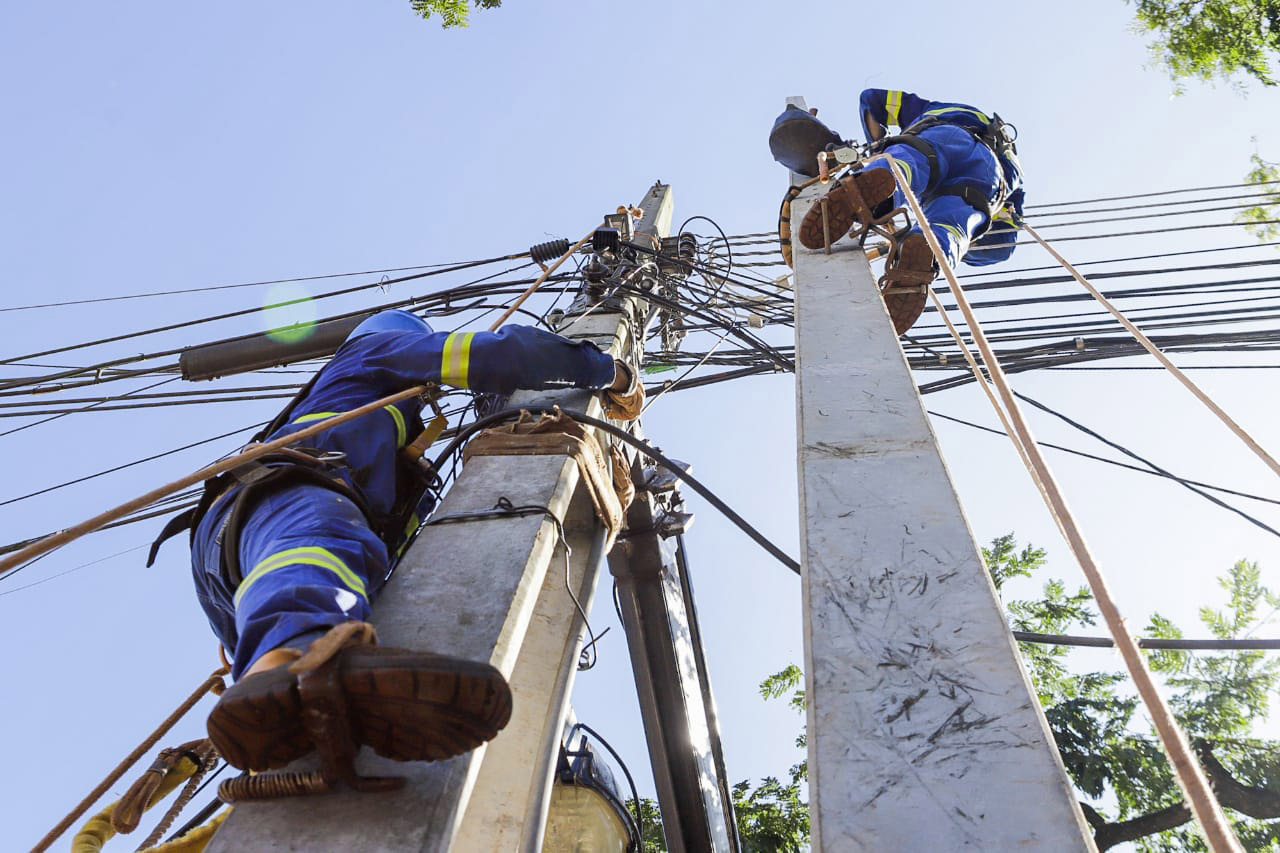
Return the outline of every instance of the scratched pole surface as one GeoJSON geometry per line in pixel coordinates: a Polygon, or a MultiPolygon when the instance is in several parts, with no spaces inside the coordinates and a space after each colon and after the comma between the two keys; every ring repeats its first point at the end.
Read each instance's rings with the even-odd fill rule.
{"type": "MultiPolygon", "coordinates": [[[[813,847],[820,851],[957,850],[1088,850],[1094,847],[1015,647],[864,255],[847,240],[831,255],[794,245],[799,474],[808,720],[808,757],[813,847]]],[[[826,188],[816,185],[793,204],[793,234],[813,200],[826,188]]]]}

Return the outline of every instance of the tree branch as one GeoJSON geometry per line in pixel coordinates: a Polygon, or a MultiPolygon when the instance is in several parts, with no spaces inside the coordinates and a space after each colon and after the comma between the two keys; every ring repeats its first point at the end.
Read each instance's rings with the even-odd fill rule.
{"type": "Polygon", "coordinates": [[[1185,804],[1179,803],[1149,814],[1123,821],[1107,822],[1094,810],[1086,804],[1082,803],[1086,818],[1094,830],[1094,840],[1099,851],[1104,851],[1116,845],[1177,827],[1191,819],[1191,812],[1185,804]]]}
{"type": "MultiPolygon", "coordinates": [[[[1272,819],[1280,817],[1280,791],[1246,785],[1237,780],[1216,758],[1207,742],[1197,741],[1196,751],[1222,806],[1256,819],[1272,819]]],[[[1085,817],[1094,832],[1094,839],[1099,851],[1104,851],[1116,845],[1177,827],[1191,820],[1191,812],[1182,802],[1142,816],[1123,821],[1109,822],[1087,803],[1080,803],[1085,817]]]]}
{"type": "Polygon", "coordinates": [[[1213,754],[1210,746],[1204,742],[1198,742],[1195,747],[1200,760],[1209,776],[1211,784],[1223,806],[1229,808],[1256,819],[1272,819],[1280,817],[1280,791],[1271,790],[1266,788],[1247,786],[1235,779],[1213,754]]]}

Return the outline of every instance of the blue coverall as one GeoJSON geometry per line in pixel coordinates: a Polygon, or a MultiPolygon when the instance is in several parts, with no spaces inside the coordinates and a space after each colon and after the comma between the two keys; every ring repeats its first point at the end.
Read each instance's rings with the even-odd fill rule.
{"type": "MultiPolygon", "coordinates": [[[[215,632],[232,659],[232,676],[238,678],[263,653],[282,646],[302,648],[326,629],[350,620],[367,621],[371,602],[384,583],[390,562],[387,547],[355,503],[332,489],[297,481],[271,490],[250,508],[240,531],[239,556],[244,580],[234,589],[221,570],[220,532],[240,485],[233,488],[214,503],[193,532],[192,563],[198,598],[215,632]]],[[[562,387],[602,389],[614,382],[614,360],[589,342],[574,342],[536,328],[513,325],[494,333],[381,331],[354,337],[344,343],[291,414],[290,422],[269,437],[277,437],[417,384],[437,382],[494,394],[562,387]]],[[[306,446],[345,454],[344,476],[375,515],[389,514],[396,499],[396,452],[416,437],[419,403],[410,398],[305,440],[306,446]]]]}
{"type": "MultiPolygon", "coordinates": [[[[999,157],[965,128],[981,131],[989,122],[991,117],[970,105],[928,101],[912,93],[895,90],[867,89],[860,95],[860,108],[867,142],[873,141],[867,117],[873,118],[881,127],[895,126],[905,130],[922,118],[935,117],[946,123],[920,130],[918,137],[935,148],[940,173],[930,194],[924,193],[932,178],[927,156],[906,144],[893,144],[884,149],[904,167],[912,189],[921,200],[926,215],[953,268],[961,260],[972,266],[990,265],[1006,259],[1013,253],[1024,201],[1023,178],[1020,162],[1011,154],[999,157]],[[986,214],[969,205],[959,195],[939,194],[938,190],[967,184],[984,194],[990,204],[998,200],[1003,177],[1006,193],[1003,205],[998,209],[992,204],[994,221],[989,229],[974,239],[988,223],[986,214]]],[[[906,204],[902,192],[895,193],[894,206],[906,204]]],[[[867,168],[890,169],[887,162],[879,161],[867,168]]]]}

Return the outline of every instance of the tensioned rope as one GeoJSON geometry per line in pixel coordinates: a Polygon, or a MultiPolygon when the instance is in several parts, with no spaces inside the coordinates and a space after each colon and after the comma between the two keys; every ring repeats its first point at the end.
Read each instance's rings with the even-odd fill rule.
{"type": "Polygon", "coordinates": [[[1052,256],[1108,311],[1133,335],[1135,339],[1234,433],[1275,473],[1280,476],[1280,463],[1273,457],[1246,431],[1165,355],[1153,342],[1043,238],[1033,227],[1028,224],[1023,229],[1052,256]]]}
{"type": "MultiPolygon", "coordinates": [[[[1160,736],[1161,743],[1170,760],[1177,781],[1211,849],[1217,853],[1235,853],[1243,850],[1234,834],[1217,799],[1191,749],[1186,736],[1157,687],[1139,646],[1128,628],[1098,564],[1094,558],[1054,476],[1038,446],[1005,375],[968,300],[960,286],[918,200],[896,159],[884,153],[871,159],[886,161],[945,277],[983,359],[987,373],[998,392],[1024,459],[1030,462],[1029,470],[1051,513],[1080,564],[1107,627],[1160,736]]],[[[957,332],[955,341],[962,349],[967,349],[957,332]]],[[[934,299],[940,314],[944,313],[940,300],[934,299]]],[[[987,384],[979,371],[976,377],[981,384],[987,384]]],[[[970,356],[970,365],[976,368],[976,361],[970,356]]]]}
{"type": "Polygon", "coordinates": [[[127,756],[78,804],[32,848],[32,853],[43,852],[100,798],[187,713],[209,692],[220,693],[224,686],[223,677],[230,669],[224,665],[209,676],[127,756]]]}
{"type": "Polygon", "coordinates": [[[47,553],[130,513],[140,510],[178,490],[192,486],[306,438],[381,409],[396,402],[425,393],[427,389],[425,385],[417,385],[344,413],[332,417],[271,441],[255,445],[235,455],[203,468],[99,514],[85,521],[46,537],[0,560],[0,576],[29,560],[47,553]]]}

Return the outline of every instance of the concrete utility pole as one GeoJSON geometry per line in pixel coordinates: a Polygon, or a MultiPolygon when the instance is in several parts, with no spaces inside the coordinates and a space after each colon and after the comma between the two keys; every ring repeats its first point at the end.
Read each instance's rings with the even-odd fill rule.
{"type": "Polygon", "coordinates": [[[628,535],[610,552],[609,564],[617,585],[619,607],[627,637],[669,853],[709,851],[735,853],[739,848],[731,794],[721,752],[717,718],[693,603],[693,593],[680,528],[693,517],[682,513],[674,476],[637,460],[632,472],[638,489],[627,516],[628,535]]]}
{"type": "MultiPolygon", "coordinates": [[[[796,384],[810,799],[813,848],[824,851],[991,850],[1082,851],[1094,847],[959,502],[864,253],[846,240],[827,254],[793,243],[796,334],[796,384]]],[[[798,221],[827,187],[815,183],[793,202],[793,234],[799,234],[798,221]]]]}
{"type": "MultiPolygon", "coordinates": [[[[516,506],[542,505],[562,521],[563,540],[554,522],[542,514],[464,519],[427,526],[407,553],[373,611],[381,643],[489,661],[506,675],[514,692],[514,715],[508,727],[486,747],[442,763],[396,763],[363,750],[356,765],[363,774],[407,776],[403,790],[384,794],[343,793],[239,804],[210,845],[209,851],[469,851],[510,850],[537,851],[541,845],[554,769],[582,643],[583,626],[569,589],[588,612],[604,556],[605,531],[595,515],[575,461],[565,456],[478,456],[470,459],[432,519],[491,511],[502,496],[516,506]]],[[[559,325],[559,332],[573,339],[589,339],[614,356],[640,365],[645,327],[654,314],[644,298],[626,295],[601,303],[580,297],[559,325]]],[[[661,238],[669,233],[673,204],[669,186],[656,183],[639,206],[645,212],[636,231],[661,238]]],[[[564,409],[604,417],[598,399],[585,391],[516,393],[509,405],[559,405],[564,409]]]]}

